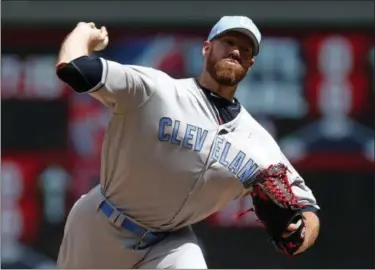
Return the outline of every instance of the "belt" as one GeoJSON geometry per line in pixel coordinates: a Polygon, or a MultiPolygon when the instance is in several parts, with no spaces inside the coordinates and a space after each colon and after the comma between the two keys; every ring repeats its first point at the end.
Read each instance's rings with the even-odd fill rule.
{"type": "Polygon", "coordinates": [[[124,213],[112,205],[108,200],[109,199],[104,199],[99,206],[100,211],[105,214],[112,223],[120,227],[133,233],[139,237],[139,241],[136,247],[139,248],[144,248],[156,243],[162,240],[167,236],[168,232],[152,232],[129,219],[124,213]]]}

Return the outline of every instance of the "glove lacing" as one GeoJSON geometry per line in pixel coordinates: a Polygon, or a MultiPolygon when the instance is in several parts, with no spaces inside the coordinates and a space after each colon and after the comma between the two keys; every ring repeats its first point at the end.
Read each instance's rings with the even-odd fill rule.
{"type": "MultiPolygon", "coordinates": [[[[281,164],[275,165],[281,169],[275,170],[272,165],[266,169],[259,172],[257,176],[258,179],[261,179],[263,185],[267,191],[274,199],[282,204],[285,208],[290,207],[301,207],[303,204],[299,203],[297,198],[293,192],[292,187],[288,180],[287,175],[288,169],[285,165],[281,164]],[[290,200],[287,199],[286,193],[282,191],[276,181],[272,179],[277,178],[281,179],[281,184],[286,190],[290,197],[290,200]]],[[[250,212],[255,212],[255,208],[250,208],[246,210],[237,214],[234,218],[237,219],[242,216],[250,212]]],[[[258,192],[258,193],[254,191],[250,191],[248,194],[252,196],[256,194],[262,194],[262,191],[258,192]]],[[[260,189],[259,185],[255,183],[254,189],[260,189]]],[[[259,219],[256,221],[259,222],[259,219]]]]}

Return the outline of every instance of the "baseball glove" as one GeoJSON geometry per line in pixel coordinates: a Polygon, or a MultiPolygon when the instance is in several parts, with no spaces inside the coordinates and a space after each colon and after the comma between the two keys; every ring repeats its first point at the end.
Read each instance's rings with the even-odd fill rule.
{"type": "Polygon", "coordinates": [[[297,198],[293,192],[287,176],[288,168],[284,165],[280,163],[262,170],[258,173],[250,194],[252,198],[254,207],[253,210],[265,227],[267,232],[270,236],[277,250],[292,256],[300,247],[304,240],[305,230],[304,218],[301,209],[305,206],[298,202],[297,198]],[[298,229],[292,232],[287,231],[288,226],[293,223],[297,225],[298,229]],[[286,232],[288,235],[283,237],[286,232]]]}

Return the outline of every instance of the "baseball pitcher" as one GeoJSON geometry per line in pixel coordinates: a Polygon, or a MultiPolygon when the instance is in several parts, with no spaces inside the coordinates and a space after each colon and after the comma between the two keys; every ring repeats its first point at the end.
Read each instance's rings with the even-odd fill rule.
{"type": "Polygon", "coordinates": [[[201,74],[195,78],[175,79],[163,72],[150,67],[124,65],[101,58],[93,57],[92,52],[109,40],[106,28],[97,29],[93,23],[80,22],[63,42],[56,67],[58,77],[79,94],[89,94],[111,110],[111,117],[103,143],[101,162],[100,184],[79,199],[69,213],[58,258],[58,268],[124,268],[175,268],[206,269],[207,265],[191,226],[223,208],[231,201],[244,196],[251,198],[255,207],[255,213],[264,224],[278,250],[292,256],[304,251],[314,243],[319,231],[318,206],[312,191],[307,187],[303,179],[288,161],[273,138],[246,110],[235,97],[236,88],[253,64],[260,50],[261,33],[251,19],[241,16],[224,16],[213,27],[202,47],[204,62],[201,74]]]}

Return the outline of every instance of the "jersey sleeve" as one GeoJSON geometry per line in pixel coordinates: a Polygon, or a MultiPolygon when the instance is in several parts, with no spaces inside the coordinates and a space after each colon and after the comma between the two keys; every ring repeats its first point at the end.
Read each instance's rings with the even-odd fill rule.
{"type": "Polygon", "coordinates": [[[168,80],[170,77],[163,72],[152,68],[133,65],[123,65],[119,63],[101,58],[100,59],[103,65],[103,70],[100,84],[94,89],[90,91],[91,95],[98,99],[107,106],[112,107],[114,112],[119,113],[125,113],[144,104],[153,94],[159,87],[159,82],[161,79],[168,80]]]}
{"type": "MultiPolygon", "coordinates": [[[[317,203],[317,201],[312,191],[306,184],[304,180],[288,159],[285,155],[275,139],[271,135],[266,129],[259,124],[255,119],[248,115],[249,121],[247,125],[255,128],[254,134],[252,135],[257,142],[252,149],[255,149],[254,158],[262,163],[262,167],[267,168],[270,164],[275,164],[280,162],[289,168],[288,178],[292,187],[292,189],[295,194],[299,199],[299,201],[308,207],[313,207],[318,210],[320,209],[317,203]]],[[[243,193],[246,194],[246,191],[243,193]]]]}
{"type": "Polygon", "coordinates": [[[299,203],[300,202],[307,206],[311,206],[319,210],[320,208],[317,203],[316,199],[312,191],[306,184],[304,180],[298,172],[280,149],[280,161],[287,166],[290,172],[289,176],[289,180],[292,187],[292,189],[295,194],[299,199],[299,203]]]}

